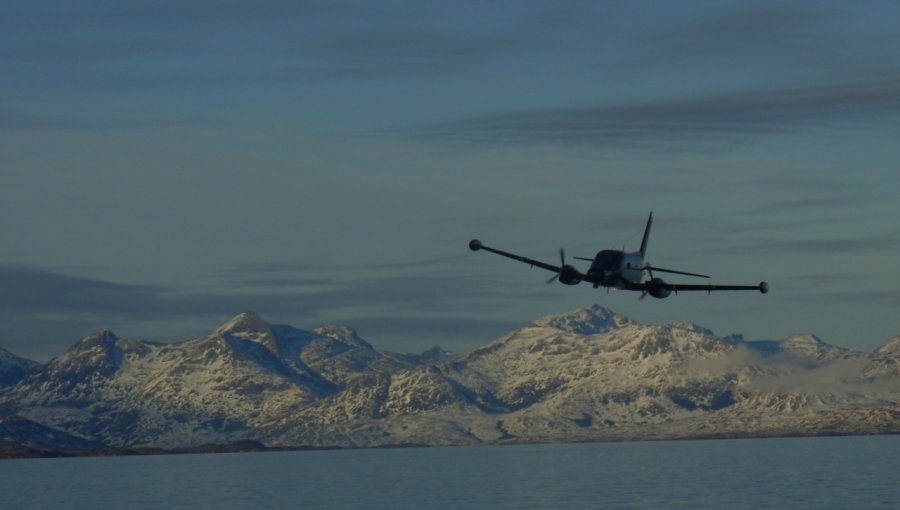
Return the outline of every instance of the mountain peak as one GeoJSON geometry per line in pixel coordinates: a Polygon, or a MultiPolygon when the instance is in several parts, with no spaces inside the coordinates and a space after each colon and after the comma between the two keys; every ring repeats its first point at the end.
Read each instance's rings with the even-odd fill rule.
{"type": "Polygon", "coordinates": [[[0,346],[0,360],[20,360],[29,364],[37,365],[38,363],[16,355],[7,350],[0,346]]]}
{"type": "Polygon", "coordinates": [[[74,348],[81,349],[89,349],[98,346],[108,349],[116,345],[119,339],[110,329],[103,329],[95,331],[73,346],[74,348]]]}
{"type": "Polygon", "coordinates": [[[24,377],[30,370],[39,365],[38,363],[15,355],[0,347],[0,387],[7,385],[13,385],[24,377]]]}
{"type": "Polygon", "coordinates": [[[817,359],[821,361],[855,357],[862,354],[855,351],[840,347],[833,346],[825,342],[815,335],[811,334],[800,334],[791,336],[786,339],[779,342],[779,348],[783,351],[817,359]]]}
{"type": "Polygon", "coordinates": [[[810,333],[800,334],[793,335],[784,340],[785,342],[796,343],[801,343],[819,345],[824,345],[826,344],[822,339],[815,335],[810,333]]]}
{"type": "Polygon", "coordinates": [[[247,311],[236,316],[215,330],[215,334],[228,334],[243,336],[252,335],[271,334],[270,325],[265,321],[255,312],[251,311],[247,311]]]}
{"type": "Polygon", "coordinates": [[[333,339],[346,344],[365,347],[372,348],[370,344],[358,336],[357,331],[350,327],[338,324],[326,324],[312,330],[315,334],[333,339]]]}
{"type": "Polygon", "coordinates": [[[584,335],[599,334],[625,326],[635,324],[630,318],[618,314],[609,309],[596,304],[588,307],[557,315],[544,316],[532,324],[539,327],[547,327],[584,335]]]}
{"type": "Polygon", "coordinates": [[[890,339],[886,343],[875,350],[872,354],[874,356],[895,356],[900,357],[900,334],[890,339]]]}
{"type": "Polygon", "coordinates": [[[102,329],[93,332],[84,339],[87,340],[104,342],[108,342],[117,340],[118,338],[115,333],[108,329],[102,329]]]}
{"type": "Polygon", "coordinates": [[[814,334],[796,334],[781,341],[782,348],[826,348],[830,346],[814,334]]]}
{"type": "Polygon", "coordinates": [[[686,321],[677,321],[670,323],[670,326],[675,328],[687,330],[706,335],[716,337],[715,333],[710,329],[704,327],[692,322],[686,321]]]}

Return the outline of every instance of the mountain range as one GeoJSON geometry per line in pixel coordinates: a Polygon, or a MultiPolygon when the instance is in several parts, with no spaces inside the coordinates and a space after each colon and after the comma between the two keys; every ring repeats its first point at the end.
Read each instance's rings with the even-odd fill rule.
{"type": "Polygon", "coordinates": [[[597,305],[567,313],[543,317],[462,356],[436,347],[417,356],[379,351],[347,326],[327,325],[309,331],[266,322],[253,312],[241,313],[206,336],[177,343],[158,343],[121,339],[110,331],[96,331],[45,365],[25,360],[0,349],[0,422],[10,449],[17,441],[51,449],[53,436],[70,449],[104,447],[131,448],[180,448],[245,441],[272,447],[362,447],[416,445],[455,445],[542,442],[900,433],[900,335],[869,354],[829,345],[812,335],[800,335],[777,341],[744,341],[739,335],[723,338],[696,324],[644,325],[597,305]]]}

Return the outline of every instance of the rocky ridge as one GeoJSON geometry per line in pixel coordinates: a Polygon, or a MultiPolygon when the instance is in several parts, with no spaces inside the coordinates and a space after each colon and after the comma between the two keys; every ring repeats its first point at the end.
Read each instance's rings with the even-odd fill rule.
{"type": "Polygon", "coordinates": [[[897,433],[900,427],[900,336],[870,354],[830,346],[810,334],[779,341],[745,342],[738,335],[723,339],[696,324],[643,325],[596,305],[587,308],[541,318],[461,357],[438,348],[414,356],[379,351],[346,326],[328,325],[309,331],[267,323],[254,313],[241,314],[204,337],[169,345],[125,340],[106,330],[92,334],[49,363],[31,366],[11,384],[0,387],[0,414],[20,416],[76,436],[117,447],[179,448],[204,444],[253,440],[272,446],[359,447],[414,444],[440,445],[523,442],[794,435],[897,433]]]}

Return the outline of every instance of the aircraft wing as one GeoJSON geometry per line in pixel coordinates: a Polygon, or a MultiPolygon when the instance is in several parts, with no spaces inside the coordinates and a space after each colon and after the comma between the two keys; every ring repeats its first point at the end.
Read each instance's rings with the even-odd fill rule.
{"type": "MultiPolygon", "coordinates": [[[[769,290],[769,285],[764,281],[757,285],[704,285],[684,284],[662,283],[661,287],[667,290],[673,291],[676,293],[683,291],[707,291],[705,292],[720,291],[755,290],[766,294],[769,290]]],[[[651,282],[645,282],[638,285],[629,286],[629,290],[651,291],[651,282]]]]}
{"type": "Polygon", "coordinates": [[[483,250],[522,262],[530,265],[533,267],[537,267],[557,273],[561,272],[561,267],[514,254],[493,248],[485,246],[478,240],[474,239],[469,244],[470,249],[474,251],[483,250]]]}

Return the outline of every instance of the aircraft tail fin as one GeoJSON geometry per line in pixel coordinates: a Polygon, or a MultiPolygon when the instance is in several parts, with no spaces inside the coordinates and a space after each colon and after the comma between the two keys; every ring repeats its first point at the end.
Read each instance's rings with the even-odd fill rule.
{"type": "Polygon", "coordinates": [[[646,251],[653,218],[653,213],[651,212],[647,222],[640,249],[640,254],[642,258],[646,256],[646,251]]]}

